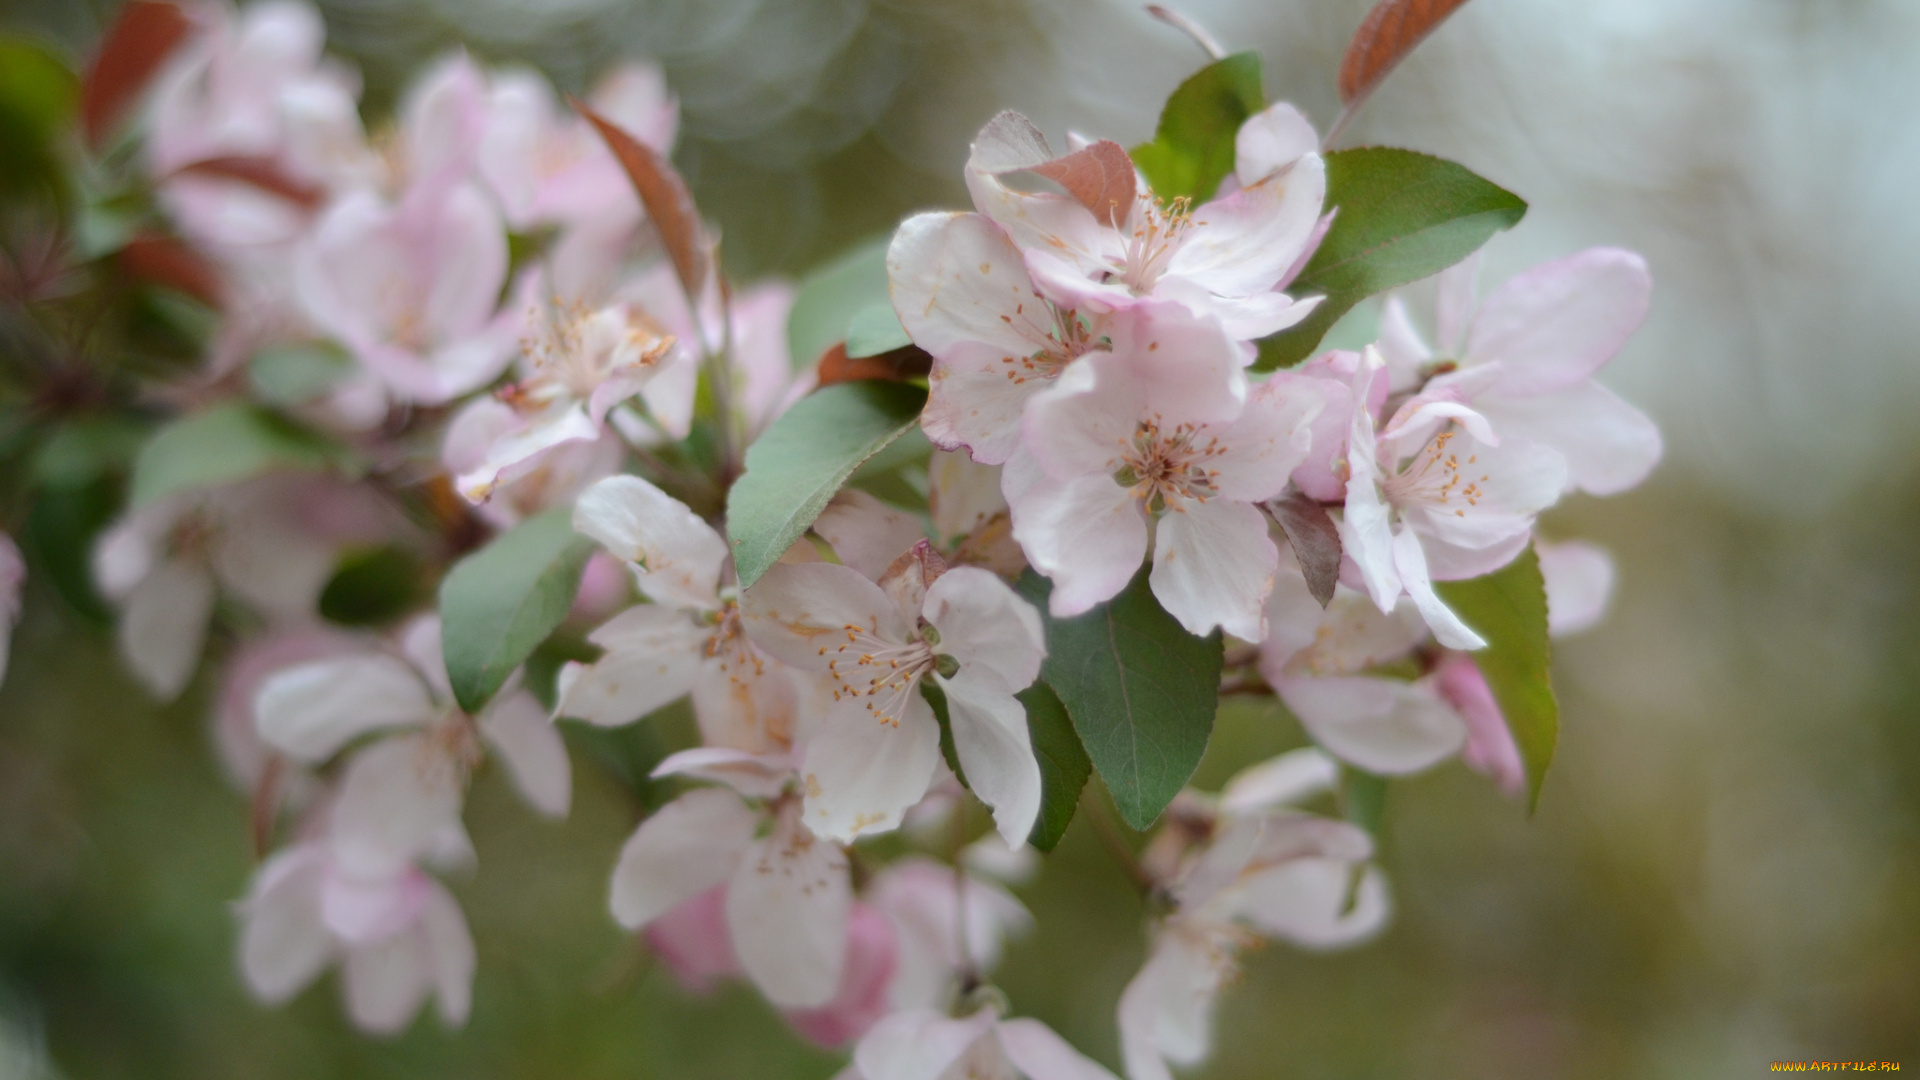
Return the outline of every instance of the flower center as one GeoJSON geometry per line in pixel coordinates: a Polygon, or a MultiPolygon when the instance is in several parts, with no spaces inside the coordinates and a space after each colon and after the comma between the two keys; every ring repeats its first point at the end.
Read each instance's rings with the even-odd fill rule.
{"type": "Polygon", "coordinates": [[[577,301],[565,302],[555,299],[540,332],[520,342],[522,351],[535,369],[532,375],[510,389],[503,399],[519,407],[538,408],[559,399],[585,400],[618,369],[628,367],[648,368],[657,364],[671,351],[676,339],[632,306],[592,311],[577,301]]]}
{"type": "Polygon", "coordinates": [[[1007,378],[1018,385],[1031,379],[1050,380],[1056,378],[1067,365],[1093,348],[1096,343],[1075,310],[1060,308],[1036,295],[1035,303],[1042,307],[1050,323],[1044,323],[1026,313],[1027,302],[1018,303],[1012,316],[1002,315],[1002,320],[1011,324],[1018,320],[1027,326],[1029,340],[1037,339],[1045,342],[1040,348],[1026,356],[1007,355],[1002,357],[1007,378]]]}
{"type": "Polygon", "coordinates": [[[1158,201],[1149,188],[1138,195],[1131,221],[1132,228],[1126,244],[1124,265],[1120,274],[1121,281],[1136,295],[1143,295],[1151,291],[1164,270],[1173,251],[1177,249],[1185,231],[1193,224],[1191,199],[1183,195],[1165,204],[1158,201]]]}
{"type": "Polygon", "coordinates": [[[1156,513],[1187,500],[1204,501],[1217,493],[1214,481],[1218,471],[1205,466],[1208,460],[1226,452],[1211,435],[1201,442],[1200,433],[1194,425],[1182,424],[1170,430],[1162,430],[1155,421],[1143,420],[1137,426],[1133,438],[1123,451],[1123,466],[1114,475],[1115,482],[1129,489],[1150,513],[1156,513]]]}
{"type": "Polygon", "coordinates": [[[1483,485],[1490,477],[1483,473],[1475,480],[1467,470],[1477,463],[1477,454],[1463,460],[1448,447],[1457,432],[1446,431],[1437,435],[1417,453],[1403,469],[1384,478],[1382,486],[1389,501],[1397,505],[1417,503],[1452,507],[1456,516],[1462,517],[1487,494],[1483,485]]]}
{"type": "Polygon", "coordinates": [[[820,648],[820,655],[829,657],[828,668],[836,683],[834,698],[840,700],[847,695],[866,699],[864,707],[882,723],[897,728],[922,675],[937,669],[939,662],[931,644],[914,634],[906,643],[890,643],[870,629],[856,624],[846,624],[843,628],[846,638],[845,644],[820,648]]]}

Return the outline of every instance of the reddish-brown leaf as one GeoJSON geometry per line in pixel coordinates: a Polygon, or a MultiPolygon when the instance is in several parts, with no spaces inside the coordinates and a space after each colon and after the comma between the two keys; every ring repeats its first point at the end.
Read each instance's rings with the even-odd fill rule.
{"type": "Polygon", "coordinates": [[[1420,42],[1451,14],[1464,4],[1466,0],[1381,0],[1369,13],[1352,39],[1344,56],[1338,82],[1341,101],[1349,106],[1368,95],[1420,42]]]}
{"type": "Polygon", "coordinates": [[[927,375],[931,372],[932,357],[917,346],[910,345],[872,356],[855,358],[847,357],[845,346],[842,342],[833,346],[823,354],[817,368],[817,387],[824,387],[835,383],[868,380],[902,381],[927,375]]]}
{"type": "Polygon", "coordinates": [[[570,99],[574,109],[592,123],[624,169],[664,245],[687,294],[697,303],[711,272],[711,254],[698,211],[683,179],[663,155],[600,115],[581,100],[570,99]]]}
{"type": "Polygon", "coordinates": [[[1132,161],[1120,145],[1109,140],[1101,140],[1074,152],[1033,167],[1032,171],[1056,182],[1099,219],[1117,227],[1130,216],[1135,196],[1136,173],[1132,161]]]}
{"type": "Polygon", "coordinates": [[[308,210],[316,209],[324,199],[324,192],[320,189],[289,176],[271,159],[254,157],[221,157],[192,163],[177,170],[181,174],[207,176],[244,182],[308,210]]]}
{"type": "Polygon", "coordinates": [[[1296,490],[1290,490],[1286,495],[1265,503],[1265,507],[1287,536],[1312,596],[1325,607],[1331,602],[1338,581],[1343,551],[1337,527],[1324,506],[1296,490]]]}
{"type": "Polygon", "coordinates": [[[177,238],[157,232],[144,232],[131,239],[115,256],[121,271],[137,280],[169,287],[216,307],[220,306],[225,291],[218,271],[198,253],[177,238]]]}
{"type": "Polygon", "coordinates": [[[129,0],[106,32],[81,89],[81,116],[83,131],[88,144],[96,149],[191,28],[191,21],[178,5],[162,0],[129,0]]]}

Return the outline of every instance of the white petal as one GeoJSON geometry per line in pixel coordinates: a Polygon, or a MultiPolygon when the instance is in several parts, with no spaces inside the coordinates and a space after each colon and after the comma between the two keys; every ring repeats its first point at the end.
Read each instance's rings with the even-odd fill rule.
{"type": "Polygon", "coordinates": [[[332,956],[332,941],[320,917],[320,891],[323,857],[317,848],[305,846],[285,850],[264,863],[256,873],[252,890],[239,909],[241,918],[240,963],[249,988],[262,1000],[273,1005],[289,1000],[317,976],[332,956]]]}
{"type": "Polygon", "coordinates": [[[1442,466],[1428,468],[1429,475],[1451,475],[1458,483],[1452,490],[1422,490],[1396,500],[1403,520],[1421,533],[1465,549],[1488,548],[1510,543],[1513,537],[1528,532],[1537,514],[1557,502],[1567,480],[1566,462],[1556,450],[1525,438],[1507,437],[1495,448],[1468,438],[1456,440],[1442,451],[1437,443],[1420,453],[1422,463],[1443,452],[1457,464],[1451,474],[1441,472],[1442,466]]]}
{"type": "Polygon", "coordinates": [[[259,498],[238,514],[226,513],[210,545],[209,560],[218,580],[232,593],[264,613],[280,617],[311,617],[321,592],[334,569],[337,545],[314,535],[305,524],[259,498]]]}
{"type": "Polygon", "coordinates": [[[382,728],[426,724],[437,718],[440,713],[415,669],[397,659],[380,655],[357,655],[321,660],[285,668],[265,680],[255,698],[253,709],[261,739],[306,764],[324,761],[354,737],[382,728]]]}
{"type": "Polygon", "coordinates": [[[641,604],[620,613],[589,635],[589,640],[607,651],[590,665],[570,664],[562,672],[555,715],[579,718],[605,727],[631,723],[689,692],[699,672],[702,651],[710,632],[694,624],[682,609],[665,604],[641,604]]]}
{"type": "Polygon", "coordinates": [[[1659,430],[1645,414],[1596,382],[1589,381],[1560,392],[1527,398],[1484,396],[1477,404],[1502,435],[1519,436],[1553,448],[1566,458],[1568,485],[1598,495],[1615,494],[1637,486],[1660,460],[1664,448],[1659,430]]]}
{"type": "Polygon", "coordinates": [[[1406,590],[1438,641],[1449,648],[1472,650],[1485,647],[1486,641],[1463,622],[1437,595],[1432,587],[1419,537],[1411,528],[1406,528],[1393,538],[1394,567],[1406,590]]]}
{"type": "Polygon", "coordinates": [[[905,703],[904,714],[893,724],[876,719],[862,699],[844,698],[817,718],[800,767],[806,790],[804,821],[816,834],[843,842],[897,827],[905,811],[925,795],[940,759],[938,724],[929,705],[914,688],[905,703]]]}
{"type": "Polygon", "coordinates": [[[449,1028],[466,1024],[471,1006],[472,982],[476,965],[475,947],[464,917],[452,896],[437,883],[432,883],[418,927],[425,944],[431,981],[438,998],[440,1015],[449,1028]]]}
{"type": "Polygon", "coordinates": [[[415,929],[377,942],[348,949],[342,968],[343,989],[350,1018],[359,1029],[378,1036],[398,1033],[407,1027],[415,1016],[431,987],[432,971],[427,942],[415,929]]]}
{"type": "Polygon", "coordinates": [[[973,567],[957,567],[940,576],[927,591],[922,615],[939,633],[938,653],[952,656],[961,663],[961,677],[983,687],[997,688],[1010,695],[1024,689],[1038,677],[1040,664],[1046,653],[1044,633],[1039,613],[992,572],[973,567]]]}
{"type": "Polygon", "coordinates": [[[852,896],[846,855],[838,844],[814,836],[789,813],[778,822],[772,835],[752,845],[728,884],[726,912],[737,955],[745,972],[774,1005],[785,1008],[810,1008],[826,1004],[835,996],[844,962],[852,896]]]}
{"type": "Polygon", "coordinates": [[[1021,421],[1027,403],[1053,383],[1050,368],[1027,364],[1025,357],[977,344],[961,344],[935,360],[929,379],[929,399],[921,418],[922,429],[938,448],[967,451],[975,461],[989,465],[1005,463],[1020,447],[1021,421]]]}
{"type": "Polygon", "coordinates": [[[682,902],[729,879],[752,841],[761,818],[729,790],[702,788],[685,793],[644,820],[623,847],[612,880],[611,909],[616,920],[629,929],[638,929],[682,902]]]}
{"type": "Polygon", "coordinates": [[[1319,151],[1319,137],[1311,123],[1292,105],[1283,102],[1272,105],[1244,121],[1236,135],[1236,177],[1244,188],[1292,164],[1304,156],[1319,151]]]}
{"type": "Polygon", "coordinates": [[[1192,223],[1168,262],[1166,275],[1195,281],[1221,296],[1240,297],[1270,291],[1295,262],[1312,236],[1322,211],[1326,187],[1324,162],[1318,154],[1307,154],[1286,171],[1271,175],[1195,209],[1192,223]]]}
{"type": "Polygon", "coordinates": [[[1233,423],[1218,430],[1218,451],[1205,461],[1219,496],[1244,502],[1258,502],[1273,498],[1286,487],[1290,474],[1306,460],[1311,446],[1312,424],[1326,404],[1326,395],[1318,389],[1326,380],[1281,378],[1264,381],[1250,393],[1244,412],[1233,423]]]}
{"type": "Polygon", "coordinates": [[[1116,1080],[1111,1072],[1082,1054],[1044,1024],[1032,1019],[1019,1018],[1003,1021],[996,1026],[995,1033],[1008,1060],[1031,1080],[1116,1080]]]}
{"type": "Polygon", "coordinates": [[[550,817],[565,818],[571,798],[571,771],[565,743],[542,706],[525,690],[498,695],[483,711],[477,722],[481,734],[501,756],[517,789],[531,806],[550,817]]]}
{"type": "Polygon", "coordinates": [[[118,638],[122,654],[147,689],[162,700],[172,700],[183,690],[198,664],[214,602],[214,585],[211,575],[200,565],[183,560],[171,559],[159,562],[130,593],[120,611],[118,638]]]}
{"type": "Polygon", "coordinates": [[[772,798],[779,795],[795,772],[791,755],[783,752],[759,754],[720,747],[696,747],[669,755],[654,768],[650,777],[686,776],[726,785],[743,796],[754,798],[772,798]]]}
{"type": "Polygon", "coordinates": [[[1049,608],[1054,617],[1072,617],[1120,593],[1137,572],[1148,548],[1147,523],[1134,497],[1105,474],[1091,473],[1066,482],[1041,479],[1015,497],[1011,492],[1014,536],[1034,568],[1054,582],[1049,608]]]}
{"type": "Polygon", "coordinates": [[[1324,754],[1309,746],[1288,752],[1240,770],[1221,790],[1220,809],[1229,813],[1246,813],[1299,803],[1333,789],[1338,779],[1338,766],[1324,754]]]}
{"type": "Polygon", "coordinates": [[[1550,633],[1555,637],[1572,635],[1595,626],[1605,616],[1616,578],[1613,561],[1605,549],[1585,541],[1569,541],[1558,543],[1535,543],[1548,601],[1550,633]]]}
{"type": "Polygon", "coordinates": [[[1009,692],[976,679],[965,668],[957,678],[940,680],[946,693],[955,751],[973,792],[992,809],[997,831],[1009,846],[1021,846],[1032,831],[1041,803],[1041,774],[1031,746],[1025,707],[1009,692]]]}
{"type": "Polygon", "coordinates": [[[1379,490],[1381,476],[1373,416],[1365,403],[1375,374],[1385,365],[1377,349],[1367,348],[1352,384],[1353,411],[1348,437],[1348,460],[1351,476],[1346,486],[1345,503],[1339,530],[1345,555],[1360,569],[1370,596],[1382,612],[1391,612],[1404,588],[1395,569],[1390,511],[1379,490]]]}
{"type": "Polygon", "coordinates": [[[1278,551],[1270,537],[1266,515],[1248,503],[1218,499],[1170,508],[1157,525],[1151,584],[1156,599],[1191,633],[1201,637],[1218,627],[1243,640],[1256,643],[1266,636],[1264,607],[1278,564],[1278,551]]]}
{"type": "Polygon", "coordinates": [[[449,829],[458,829],[464,781],[448,754],[427,735],[393,736],[360,751],[349,761],[332,813],[330,833],[336,862],[344,872],[362,876],[388,875],[433,849],[449,829]]]}
{"type": "Polygon", "coordinates": [[[853,1059],[864,1080],[940,1080],[953,1063],[994,1026],[995,1018],[991,1009],[980,1009],[968,1017],[953,1019],[932,1008],[901,1011],[882,1020],[858,1043],[853,1059]]]}
{"type": "Polygon", "coordinates": [[[1461,719],[1430,687],[1383,678],[1355,676],[1285,680],[1277,689],[1287,705],[1319,744],[1335,756],[1373,772],[1394,775],[1420,771],[1457,752],[1466,739],[1466,726],[1461,719]]]}
{"type": "Polygon", "coordinates": [[[613,554],[641,567],[640,588],[659,603],[701,609],[714,608],[721,570],[729,552],[724,539],[687,507],[640,477],[621,474],[598,482],[581,495],[574,513],[574,527],[597,541],[613,554]]]}
{"type": "Polygon", "coordinates": [[[701,662],[691,697],[702,739],[708,746],[729,748],[755,754],[782,753],[793,744],[800,694],[794,680],[799,674],[744,642],[738,652],[726,650],[701,662]]]}
{"type": "Polygon", "coordinates": [[[999,468],[976,462],[965,453],[935,450],[929,462],[929,513],[938,537],[945,541],[952,541],[971,534],[988,521],[1007,510],[1007,501],[1002,493],[999,468]]]}
{"type": "Polygon", "coordinates": [[[931,213],[916,215],[902,223],[890,243],[887,258],[890,296],[897,313],[913,342],[937,357],[946,357],[957,344],[979,343],[1014,357],[1025,358],[1049,346],[1054,327],[1052,308],[1035,289],[1020,251],[1003,229],[981,214],[931,213]]]}
{"type": "Polygon", "coordinates": [[[1148,960],[1123,992],[1118,1013],[1123,1059],[1129,1080],[1173,1080],[1166,1061],[1188,1066],[1202,1060],[1210,1050],[1213,1006],[1220,984],[1233,971],[1230,955],[1219,945],[1193,933],[1177,921],[1165,924],[1148,960]]]}
{"type": "Polygon", "coordinates": [[[1503,396],[1530,396],[1567,389],[1588,378],[1619,351],[1647,315],[1652,285],[1645,261],[1639,255],[1619,249],[1594,248],[1532,268],[1507,282],[1484,299],[1468,332],[1466,355],[1475,364],[1498,362],[1504,368],[1498,391],[1503,396]]]}
{"type": "Polygon", "coordinates": [[[1383,876],[1377,868],[1367,867],[1355,888],[1353,862],[1319,855],[1292,859],[1253,875],[1243,884],[1238,903],[1238,914],[1267,934],[1307,949],[1329,949],[1355,944],[1382,930],[1391,912],[1383,876]]]}
{"type": "Polygon", "coordinates": [[[812,529],[832,546],[840,562],[877,581],[894,560],[925,537],[923,528],[911,515],[887,505],[868,493],[854,489],[842,489],[814,522],[812,529]]]}
{"type": "Polygon", "coordinates": [[[824,671],[837,648],[850,640],[848,627],[857,627],[887,642],[904,643],[909,630],[897,606],[876,584],[852,568],[823,563],[807,564],[778,563],[741,595],[740,609],[743,622],[754,643],[778,659],[803,670],[824,671]]]}

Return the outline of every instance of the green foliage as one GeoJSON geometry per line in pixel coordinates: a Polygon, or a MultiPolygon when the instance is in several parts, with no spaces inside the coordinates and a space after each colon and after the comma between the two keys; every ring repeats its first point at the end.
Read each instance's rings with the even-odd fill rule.
{"type": "Polygon", "coordinates": [[[528,519],[457,563],[442,582],[439,595],[444,657],[453,691],[461,708],[476,713],[496,693],[508,677],[563,620],[573,602],[592,544],[573,530],[569,509],[557,508],[528,519]]]}
{"type": "Polygon", "coordinates": [[[1046,623],[1048,652],[1041,675],[1063,704],[1093,767],[1099,771],[1125,821],[1134,829],[1147,830],[1193,774],[1205,751],[1216,711],[1224,648],[1219,631],[1203,639],[1190,634],[1154,600],[1144,570],[1117,597],[1078,617],[1058,620],[1046,615],[1050,583],[1030,571],[1017,584],[1018,591],[1041,611],[1046,623]]]}
{"type": "Polygon", "coordinates": [[[870,304],[855,314],[847,324],[845,338],[847,355],[852,359],[878,355],[912,344],[911,340],[890,303],[870,304]]]}
{"type": "Polygon", "coordinates": [[[79,82],[60,60],[39,45],[18,38],[0,39],[0,195],[14,196],[33,191],[55,195],[62,190],[59,144],[76,108],[79,82]]]}
{"type": "Polygon", "coordinates": [[[1344,764],[1340,771],[1340,801],[1344,815],[1350,822],[1378,837],[1384,815],[1388,786],[1387,778],[1344,764]]]}
{"type": "Polygon", "coordinates": [[[1298,297],[1318,295],[1325,297],[1305,321],[1262,342],[1256,371],[1291,366],[1312,354],[1335,322],[1363,298],[1433,275],[1461,260],[1484,244],[1492,235],[1517,223],[1527,210],[1525,201],[1453,162],[1407,150],[1379,147],[1365,147],[1327,153],[1327,205],[1338,213],[1318,250],[1287,292],[1298,297]]]}
{"type": "Polygon", "coordinates": [[[1458,615],[1490,643],[1473,657],[1492,691],[1518,747],[1527,774],[1529,811],[1537,807],[1540,789],[1555,752],[1558,729],[1558,708],[1550,677],[1551,654],[1544,583],[1535,551],[1530,547],[1507,566],[1487,576],[1466,581],[1434,583],[1437,592],[1458,615]]]}
{"type": "Polygon", "coordinates": [[[34,482],[43,487],[72,488],[86,485],[103,476],[124,472],[135,459],[147,432],[142,426],[129,418],[110,416],[82,416],[60,423],[39,447],[32,460],[31,473],[34,482]]]}
{"type": "Polygon", "coordinates": [[[342,451],[314,435],[269,412],[234,401],[176,419],[162,428],[141,448],[135,462],[130,502],[137,507],[182,491],[234,483],[272,471],[287,469],[320,471],[346,464],[342,451]]]}
{"type": "Polygon", "coordinates": [[[417,553],[397,545],[386,545],[348,552],[342,559],[319,597],[318,610],[325,619],[346,625],[371,626],[388,623],[408,613],[421,600],[426,569],[417,553]]]}
{"type": "Polygon", "coordinates": [[[1044,682],[1037,682],[1017,695],[1026,709],[1031,743],[1041,771],[1043,801],[1028,843],[1042,851],[1052,851],[1059,842],[1071,821],[1092,769],[1092,764],[1074,729],[1067,710],[1054,690],[1044,682]]]}
{"type": "Polygon", "coordinates": [[[354,371],[354,361],[342,350],[321,341],[268,347],[253,356],[247,367],[248,383],[256,398],[270,406],[291,406],[310,402],[335,387],[354,371]]]}
{"type": "Polygon", "coordinates": [[[1181,84],[1168,99],[1160,116],[1154,139],[1132,149],[1130,156],[1155,193],[1163,201],[1185,196],[1197,203],[1212,198],[1223,178],[1234,170],[1236,134],[1245,120],[1265,108],[1260,59],[1256,53],[1246,52],[1226,57],[1207,66],[1181,84]]]}
{"type": "Polygon", "coordinates": [[[76,613],[103,626],[111,621],[110,612],[94,587],[90,558],[96,538],[120,509],[120,485],[106,475],[78,487],[46,487],[35,496],[22,538],[35,572],[44,576],[76,613]]]}
{"type": "Polygon", "coordinates": [[[727,526],[739,584],[749,587],[808,529],[834,495],[863,463],[874,457],[914,426],[927,397],[925,389],[905,383],[864,381],[830,385],[802,399],[776,420],[746,452],[744,473],[727,494],[727,526]]]}
{"type": "Polygon", "coordinates": [[[867,308],[888,303],[888,279],[885,261],[892,235],[888,234],[857,245],[810,275],[800,287],[788,318],[788,341],[792,362],[799,367],[811,366],[827,348],[846,339],[851,322],[867,308]]]}
{"type": "Polygon", "coordinates": [[[922,679],[919,690],[932,709],[939,727],[939,744],[944,761],[964,788],[972,790],[960,762],[953,736],[949,708],[943,688],[931,679],[922,679]]]}

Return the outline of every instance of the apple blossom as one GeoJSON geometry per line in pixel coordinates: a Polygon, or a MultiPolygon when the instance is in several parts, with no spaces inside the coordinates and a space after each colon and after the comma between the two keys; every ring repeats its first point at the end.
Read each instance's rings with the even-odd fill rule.
{"type": "Polygon", "coordinates": [[[1084,358],[1028,407],[1025,429],[1030,456],[1014,460],[1003,478],[1012,512],[1013,532],[1034,568],[1054,579],[1050,605],[1054,616],[1074,616],[1121,592],[1153,547],[1152,589],[1162,605],[1192,633],[1206,634],[1216,627],[1253,642],[1265,637],[1262,606],[1278,558],[1265,515],[1256,504],[1279,494],[1311,445],[1308,425],[1323,404],[1314,382],[1279,373],[1257,386],[1237,409],[1219,386],[1238,373],[1235,346],[1203,323],[1184,321],[1162,308],[1138,306],[1114,319],[1112,352],[1084,358]]]}
{"type": "Polygon", "coordinates": [[[856,1080],[1022,1080],[1115,1080],[1111,1072],[1078,1052],[1048,1027],[1033,1019],[1001,1019],[992,1008],[983,1008],[965,1017],[953,1018],[932,1009],[913,1009],[894,1013],[874,1027],[860,1042],[854,1053],[854,1067],[841,1077],[856,1080]]]}
{"type": "Polygon", "coordinates": [[[850,567],[827,564],[775,564],[741,599],[746,631],[760,647],[794,667],[831,676],[834,702],[817,720],[802,761],[809,827],[842,841],[898,826],[903,812],[926,793],[939,758],[940,725],[920,690],[923,679],[944,692],[955,750],[974,792],[993,810],[997,828],[1010,845],[1025,841],[1040,807],[1040,773],[1029,743],[1025,709],[1013,696],[1035,680],[1046,648],[1038,614],[993,573],[973,567],[943,568],[924,540],[874,582],[850,567]]]}
{"type": "Polygon", "coordinates": [[[898,942],[898,966],[888,996],[893,1010],[946,1007],[967,990],[962,980],[984,976],[998,965],[1005,939],[1026,934],[1034,922],[1024,906],[1009,893],[981,876],[921,857],[911,857],[892,864],[878,874],[869,888],[869,901],[892,922],[898,942]],[[964,954],[959,927],[964,926],[964,954]]]}
{"type": "Polygon", "coordinates": [[[450,1028],[464,1025],[470,1011],[476,949],[457,903],[439,882],[411,865],[369,876],[345,872],[323,842],[305,842],[277,854],[258,869],[247,897],[236,907],[241,921],[240,962],[242,972],[253,994],[271,1005],[288,1001],[333,962],[340,963],[342,990],[350,1020],[368,1033],[390,1035],[406,1029],[429,994],[437,999],[440,1018],[450,1028]]]}
{"type": "Polygon", "coordinates": [[[1382,318],[1380,346],[1397,386],[1418,389],[1421,397],[1470,404],[1502,437],[1519,436],[1556,449],[1567,461],[1566,486],[1605,496],[1639,485],[1659,459],[1663,448],[1658,430],[1646,416],[1594,380],[1595,372],[1613,359],[1646,317],[1652,285],[1645,262],[1638,254],[1613,248],[1594,248],[1535,267],[1508,281],[1475,306],[1472,286],[1479,259],[1473,256],[1437,277],[1437,343],[1430,347],[1414,328],[1403,296],[1390,295],[1382,318]]]}

